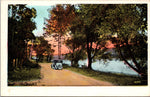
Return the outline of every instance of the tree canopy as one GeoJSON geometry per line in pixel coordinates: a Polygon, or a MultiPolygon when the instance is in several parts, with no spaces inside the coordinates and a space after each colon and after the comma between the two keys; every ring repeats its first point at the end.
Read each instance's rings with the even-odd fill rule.
{"type": "Polygon", "coordinates": [[[43,60],[43,58],[44,54],[49,57],[51,57],[53,54],[54,51],[55,50],[51,49],[51,44],[48,44],[48,41],[45,40],[43,36],[39,36],[41,37],[35,37],[37,38],[36,41],[38,41],[38,39],[40,43],[38,45],[34,45],[33,49],[36,51],[37,57],[41,63],[43,60]]]}
{"type": "Polygon", "coordinates": [[[54,36],[57,42],[58,40],[58,55],[60,59],[61,53],[61,45],[62,37],[65,33],[66,34],[67,31],[69,31],[70,23],[73,20],[74,16],[74,7],[71,5],[58,5],[60,4],[57,5],[54,7],[53,8],[49,13],[50,13],[50,18],[48,19],[46,19],[46,23],[44,29],[45,30],[47,34],[52,35],[53,33],[53,38],[54,36]]]}
{"type": "Polygon", "coordinates": [[[82,43],[86,45],[88,61],[88,67],[91,68],[92,61],[95,59],[99,59],[99,58],[103,59],[104,57],[108,59],[110,54],[107,55],[109,56],[103,56],[106,55],[106,54],[107,49],[106,44],[108,40],[111,40],[114,45],[116,49],[116,50],[120,56],[118,57],[122,60],[124,60],[127,65],[134,70],[140,74],[146,74],[147,62],[147,5],[145,4],[81,4],[77,10],[78,10],[77,15],[74,20],[78,21],[77,22],[73,22],[73,26],[71,26],[71,30],[73,34],[75,32],[81,35],[83,40],[82,43]],[[130,63],[129,60],[133,60],[130,63]],[[94,45],[96,45],[95,49],[94,45]]]}
{"type": "Polygon", "coordinates": [[[77,4],[79,5],[63,5],[65,6],[57,5],[52,10],[50,19],[47,20],[46,31],[46,32],[50,34],[53,33],[62,33],[59,35],[64,35],[66,31],[70,30],[71,32],[71,39],[70,39],[65,42],[67,47],[71,49],[72,53],[72,55],[68,55],[72,58],[70,59],[73,60],[73,58],[77,57],[76,51],[79,52],[82,48],[82,51],[86,51],[86,54],[83,54],[83,56],[86,55],[88,59],[88,68],[92,69],[92,62],[96,59],[107,59],[112,58],[111,54],[108,54],[107,49],[107,42],[110,41],[113,43],[118,55],[119,55],[118,58],[122,60],[131,68],[137,72],[142,75],[147,73],[147,4],[77,4]],[[67,6],[69,11],[67,11],[67,6]],[[67,13],[70,12],[70,14],[67,13]]]}
{"type": "Polygon", "coordinates": [[[127,65],[134,70],[140,74],[146,74],[147,62],[147,22],[147,5],[143,4],[121,4],[117,5],[113,5],[113,9],[108,9],[107,12],[105,19],[102,23],[103,27],[99,28],[101,32],[105,31],[106,28],[107,30],[107,31],[111,32],[112,35],[116,34],[118,36],[112,38],[113,43],[117,44],[116,45],[116,47],[121,59],[124,60],[127,65]],[[132,60],[133,63],[130,62],[126,59],[128,59],[132,60]]]}
{"type": "Polygon", "coordinates": [[[31,39],[34,39],[35,37],[33,33],[32,32],[36,27],[36,25],[34,21],[34,19],[36,16],[36,11],[33,7],[32,9],[26,7],[26,5],[8,5],[8,60],[9,58],[8,63],[9,69],[12,69],[18,67],[22,67],[23,62],[25,62],[25,56],[27,56],[27,47],[26,43],[31,39]]]}

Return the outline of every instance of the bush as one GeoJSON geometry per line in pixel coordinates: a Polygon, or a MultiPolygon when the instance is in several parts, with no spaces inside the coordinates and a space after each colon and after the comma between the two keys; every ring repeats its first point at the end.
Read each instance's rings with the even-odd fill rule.
{"type": "Polygon", "coordinates": [[[26,68],[40,68],[39,64],[33,61],[32,62],[29,60],[28,60],[22,65],[26,68]]]}
{"type": "Polygon", "coordinates": [[[33,68],[29,69],[25,68],[21,70],[19,70],[9,71],[8,74],[8,80],[9,82],[14,81],[22,81],[27,80],[40,79],[40,68],[36,69],[38,68],[33,68]]]}
{"type": "Polygon", "coordinates": [[[63,68],[66,68],[71,67],[67,64],[64,64],[63,62],[62,66],[63,64],[63,68]]]}
{"type": "Polygon", "coordinates": [[[23,81],[27,80],[40,79],[40,68],[39,64],[35,63],[37,62],[32,62],[28,60],[23,64],[23,68],[17,68],[13,70],[9,71],[8,72],[8,82],[13,81],[23,81]]]}

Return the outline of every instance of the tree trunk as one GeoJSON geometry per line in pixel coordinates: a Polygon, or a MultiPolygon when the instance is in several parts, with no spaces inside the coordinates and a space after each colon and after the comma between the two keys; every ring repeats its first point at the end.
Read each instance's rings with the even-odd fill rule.
{"type": "Polygon", "coordinates": [[[91,57],[88,56],[88,68],[91,69],[92,69],[92,61],[91,57]]]}
{"type": "Polygon", "coordinates": [[[78,67],[78,61],[74,61],[74,66],[77,67],[78,67]]]}
{"type": "Polygon", "coordinates": [[[127,50],[129,51],[131,58],[133,62],[139,71],[140,72],[142,72],[142,69],[136,60],[134,55],[132,51],[131,52],[131,48],[129,44],[127,43],[126,42],[128,49],[127,50]]]}
{"type": "Polygon", "coordinates": [[[15,68],[17,68],[17,58],[15,58],[15,68]]]}
{"type": "Polygon", "coordinates": [[[71,67],[73,65],[73,61],[71,59],[71,67]]]}
{"type": "Polygon", "coordinates": [[[136,72],[141,75],[141,71],[136,68],[129,63],[123,55],[121,51],[121,49],[118,45],[117,49],[118,47],[117,51],[118,50],[120,56],[128,66],[136,72]]]}
{"type": "Polygon", "coordinates": [[[19,62],[17,62],[19,69],[21,64],[20,63],[21,60],[20,59],[20,55],[17,61],[19,62]]]}
{"type": "Polygon", "coordinates": [[[9,55],[8,60],[8,71],[9,71],[13,70],[14,66],[13,68],[13,57],[12,59],[11,55],[9,55]]]}
{"type": "Polygon", "coordinates": [[[74,54],[75,48],[73,43],[73,48],[71,56],[72,57],[71,60],[71,66],[74,66],[75,64],[74,58],[74,54]]]}
{"type": "Polygon", "coordinates": [[[61,59],[61,35],[58,35],[58,59],[61,59]]]}
{"type": "Polygon", "coordinates": [[[74,59],[73,52],[71,55],[71,66],[73,66],[74,62],[73,57],[74,59]]]}
{"type": "Polygon", "coordinates": [[[87,38],[87,48],[88,60],[88,68],[91,69],[92,69],[92,58],[91,54],[92,42],[90,46],[89,45],[90,41],[89,43],[89,38],[87,38]]]}

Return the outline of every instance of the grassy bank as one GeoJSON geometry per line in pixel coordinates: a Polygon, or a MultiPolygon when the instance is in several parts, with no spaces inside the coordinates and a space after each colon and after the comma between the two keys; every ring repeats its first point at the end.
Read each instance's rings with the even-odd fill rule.
{"type": "Polygon", "coordinates": [[[33,68],[29,69],[25,68],[21,70],[17,70],[11,71],[9,73],[9,78],[8,76],[9,79],[7,80],[11,82],[12,81],[23,81],[30,80],[39,79],[40,77],[40,68],[33,68]]]}
{"type": "Polygon", "coordinates": [[[24,67],[20,69],[18,68],[17,68],[12,71],[8,71],[8,82],[20,81],[24,81],[31,80],[40,79],[41,75],[40,74],[40,67],[37,63],[33,62],[32,62],[28,60],[23,66],[24,66],[24,67]]]}
{"type": "Polygon", "coordinates": [[[107,73],[103,72],[96,71],[87,69],[84,69],[72,67],[66,67],[64,68],[81,74],[94,78],[98,80],[107,81],[113,83],[114,85],[127,86],[142,85],[147,85],[147,81],[143,81],[140,77],[131,76],[120,74],[107,73]]]}

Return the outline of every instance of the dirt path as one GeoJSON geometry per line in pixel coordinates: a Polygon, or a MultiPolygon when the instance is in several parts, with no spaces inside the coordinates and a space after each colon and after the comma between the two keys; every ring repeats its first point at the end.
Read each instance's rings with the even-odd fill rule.
{"type": "Polygon", "coordinates": [[[111,86],[114,85],[108,82],[100,81],[99,81],[95,79],[79,74],[65,69],[61,70],[55,70],[51,69],[51,64],[49,63],[40,63],[41,67],[41,73],[42,79],[34,81],[26,82],[25,83],[30,85],[30,84],[34,83],[34,85],[39,86],[111,86]]]}

